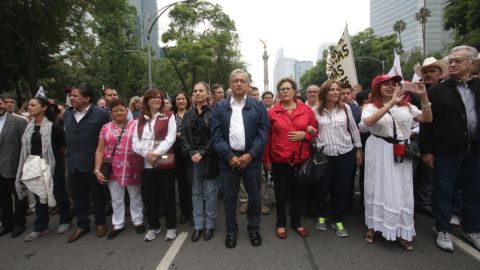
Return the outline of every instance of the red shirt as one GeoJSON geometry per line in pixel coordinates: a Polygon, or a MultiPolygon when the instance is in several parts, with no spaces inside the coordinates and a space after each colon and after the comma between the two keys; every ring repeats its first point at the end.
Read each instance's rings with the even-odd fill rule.
{"type": "Polygon", "coordinates": [[[297,107],[292,111],[290,113],[279,104],[275,104],[268,112],[269,119],[271,127],[268,142],[265,149],[264,164],[279,163],[299,164],[305,160],[310,156],[310,141],[315,137],[308,133],[307,133],[302,145],[302,141],[290,141],[288,138],[288,133],[292,131],[305,131],[309,125],[317,129],[317,122],[313,111],[306,105],[300,102],[296,101],[297,107]],[[300,146],[302,146],[302,150],[300,151],[300,146]]]}

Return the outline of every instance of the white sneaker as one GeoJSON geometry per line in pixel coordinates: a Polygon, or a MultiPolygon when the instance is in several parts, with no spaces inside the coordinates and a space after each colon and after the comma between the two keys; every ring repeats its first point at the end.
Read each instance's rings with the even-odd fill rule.
{"type": "Polygon", "coordinates": [[[58,233],[56,234],[62,234],[66,232],[70,229],[70,224],[60,224],[56,232],[58,233]]]}
{"type": "Polygon", "coordinates": [[[452,252],[454,251],[454,249],[451,235],[450,233],[442,232],[438,232],[437,234],[436,245],[441,249],[445,251],[452,252]]]}
{"type": "Polygon", "coordinates": [[[170,240],[174,240],[176,238],[177,234],[176,235],[177,230],[176,228],[174,229],[168,229],[166,233],[165,240],[170,241],[170,240]]]}
{"type": "Polygon", "coordinates": [[[454,215],[452,215],[450,220],[449,223],[453,226],[460,226],[461,220],[462,219],[458,216],[454,215]]]}
{"type": "Polygon", "coordinates": [[[48,232],[50,231],[46,230],[42,232],[36,232],[34,231],[27,235],[24,239],[25,242],[29,242],[34,240],[44,235],[48,234],[48,232]]]}
{"type": "Polygon", "coordinates": [[[148,230],[144,237],[144,241],[151,241],[155,239],[157,234],[159,234],[161,232],[161,228],[160,228],[156,230],[148,230]]]}
{"type": "Polygon", "coordinates": [[[478,233],[463,233],[462,236],[472,244],[473,244],[476,249],[480,250],[480,233],[476,232],[478,233]]]}

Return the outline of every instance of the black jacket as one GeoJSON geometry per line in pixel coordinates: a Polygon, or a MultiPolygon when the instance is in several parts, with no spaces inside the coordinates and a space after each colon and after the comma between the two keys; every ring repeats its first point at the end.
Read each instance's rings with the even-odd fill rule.
{"type": "Polygon", "coordinates": [[[107,111],[91,104],[89,109],[85,116],[81,119],[78,124],[75,118],[73,110],[66,110],[64,117],[65,138],[66,152],[66,163],[68,171],[72,174],[76,169],[80,172],[92,172],[94,168],[95,158],[95,153],[97,146],[100,131],[103,125],[111,121],[111,116],[107,111]]]}
{"type": "MultiPolygon", "coordinates": [[[[473,151],[479,151],[478,146],[478,142],[480,139],[480,125],[475,136],[471,137],[468,131],[466,111],[460,94],[457,89],[455,79],[448,79],[443,82],[430,88],[428,92],[429,99],[432,104],[433,122],[422,124],[420,130],[420,150],[422,154],[433,154],[440,152],[449,154],[473,151]]],[[[467,82],[470,90],[474,93],[475,99],[477,118],[480,119],[480,79],[474,78],[467,82]]]]}
{"type": "Polygon", "coordinates": [[[181,134],[181,145],[184,156],[188,159],[194,155],[198,152],[203,156],[215,154],[212,145],[212,140],[210,134],[210,121],[212,110],[209,106],[204,106],[202,109],[202,114],[198,113],[196,108],[191,109],[185,113],[182,123],[183,126],[181,134]]]}

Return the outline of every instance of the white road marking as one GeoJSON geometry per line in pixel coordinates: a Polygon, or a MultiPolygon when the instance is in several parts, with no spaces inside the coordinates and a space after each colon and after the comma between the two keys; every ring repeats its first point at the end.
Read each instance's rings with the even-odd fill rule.
{"type": "Polygon", "coordinates": [[[187,237],[188,233],[184,232],[182,232],[177,236],[175,240],[170,247],[167,252],[158,265],[157,264],[156,270],[167,270],[172,262],[179,251],[184,242],[187,237]]]}
{"type": "Polygon", "coordinates": [[[479,251],[472,247],[467,243],[456,237],[452,235],[452,240],[453,242],[457,247],[465,252],[471,256],[475,259],[480,262],[480,251],[479,251]]]}

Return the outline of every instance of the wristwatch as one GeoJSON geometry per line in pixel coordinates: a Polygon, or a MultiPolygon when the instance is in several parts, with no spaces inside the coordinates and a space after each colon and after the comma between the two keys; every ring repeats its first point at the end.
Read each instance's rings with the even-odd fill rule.
{"type": "Polygon", "coordinates": [[[101,171],[97,169],[93,171],[93,174],[97,174],[95,173],[99,172],[101,171]]]}

